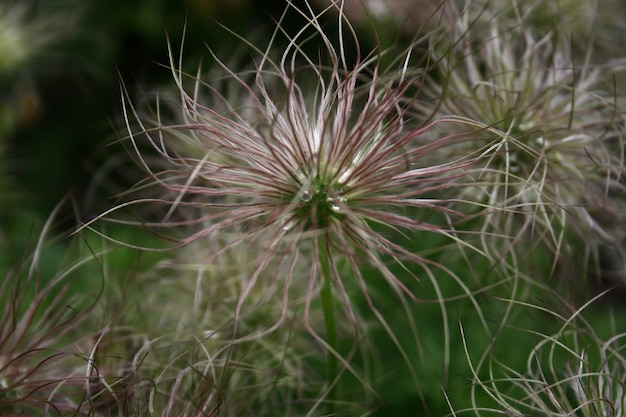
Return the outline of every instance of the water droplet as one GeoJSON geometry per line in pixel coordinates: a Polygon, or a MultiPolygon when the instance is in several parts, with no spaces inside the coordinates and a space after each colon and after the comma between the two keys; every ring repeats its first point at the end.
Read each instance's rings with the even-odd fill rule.
{"type": "Polygon", "coordinates": [[[301,194],[301,200],[305,202],[307,202],[311,200],[314,193],[315,192],[310,189],[305,189],[307,190],[303,190],[301,194]]]}
{"type": "Polygon", "coordinates": [[[336,196],[338,197],[329,197],[327,198],[327,202],[330,206],[331,210],[338,212],[344,209],[347,200],[345,197],[341,196],[336,196]]]}

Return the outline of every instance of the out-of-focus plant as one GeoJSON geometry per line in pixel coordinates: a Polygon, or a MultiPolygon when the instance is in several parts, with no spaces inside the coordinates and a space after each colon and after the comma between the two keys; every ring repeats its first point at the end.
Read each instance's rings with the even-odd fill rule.
{"type": "MultiPolygon", "coordinates": [[[[486,250],[493,254],[498,253],[523,269],[527,254],[540,255],[553,270],[558,267],[562,275],[576,274],[578,282],[599,268],[599,253],[603,245],[618,247],[624,236],[623,204],[618,194],[623,193],[624,156],[623,135],[624,119],[618,109],[618,100],[609,73],[588,61],[588,56],[578,58],[559,37],[558,27],[544,35],[537,35],[532,25],[521,17],[513,27],[496,14],[486,22],[481,14],[476,18],[469,7],[467,12],[460,14],[449,34],[443,35],[432,43],[433,58],[442,74],[439,78],[430,78],[426,90],[431,99],[417,104],[427,114],[436,106],[438,115],[456,115],[472,134],[446,157],[467,153],[470,148],[487,149],[492,153],[474,186],[467,189],[478,200],[501,209],[488,216],[482,227],[486,250]]],[[[527,272],[550,276],[550,270],[527,272]]]]}
{"type": "Polygon", "coordinates": [[[410,39],[423,32],[425,28],[438,29],[455,25],[455,20],[460,16],[468,18],[479,26],[496,19],[504,29],[516,27],[522,22],[524,27],[542,37],[549,33],[558,33],[559,41],[573,44],[577,52],[592,52],[595,57],[601,59],[610,59],[624,54],[624,22],[621,18],[626,6],[622,0],[592,0],[583,2],[574,0],[556,0],[552,1],[536,0],[523,1],[517,0],[495,0],[491,1],[469,0],[393,0],[389,1],[371,0],[347,0],[340,2],[328,0],[315,0],[318,5],[340,4],[347,17],[354,23],[362,27],[365,35],[372,24],[379,28],[385,35],[394,37],[400,35],[410,39]]]}
{"type": "MultiPolygon", "coordinates": [[[[80,7],[68,4],[64,6],[60,2],[24,1],[7,0],[0,4],[0,198],[2,202],[0,213],[14,215],[11,205],[26,194],[14,178],[22,164],[13,159],[9,151],[13,144],[9,141],[21,128],[30,127],[40,118],[44,105],[39,89],[39,83],[53,74],[71,73],[76,65],[69,66],[63,59],[63,43],[73,35],[77,25],[80,7]]],[[[0,230],[1,235],[5,230],[0,230]]]]}
{"type": "Polygon", "coordinates": [[[54,11],[35,1],[8,1],[0,5],[0,91],[3,95],[0,110],[0,137],[4,137],[18,125],[27,123],[34,117],[41,103],[35,86],[37,77],[48,74],[60,64],[61,44],[72,35],[77,23],[78,13],[68,7],[59,11],[54,11]]]}
{"type": "Polygon", "coordinates": [[[623,45],[625,25],[620,16],[624,11],[626,6],[622,0],[595,0],[584,2],[573,0],[557,0],[550,2],[540,0],[522,1],[495,0],[491,2],[467,1],[457,0],[457,12],[476,20],[478,26],[497,19],[501,28],[523,28],[530,31],[540,38],[552,33],[554,43],[568,44],[576,54],[587,55],[596,64],[621,56],[626,52],[623,45]]]}
{"type": "MultiPolygon", "coordinates": [[[[95,254],[91,253],[75,259],[72,252],[65,261],[51,256],[51,235],[55,217],[54,212],[45,225],[29,257],[16,259],[13,267],[7,271],[0,285],[0,414],[6,416],[29,415],[63,415],[74,413],[81,409],[90,384],[86,370],[90,362],[88,356],[88,345],[90,338],[89,322],[101,288],[95,254]],[[91,278],[91,282],[82,282],[87,277],[91,278]],[[54,263],[59,265],[55,272],[54,263]]],[[[6,249],[10,249],[10,242],[7,242],[6,249]]]]}
{"type": "MultiPolygon", "coordinates": [[[[318,407],[326,389],[324,374],[316,364],[323,352],[320,347],[308,333],[298,310],[301,306],[298,301],[307,293],[306,282],[301,282],[288,288],[292,302],[283,304],[286,289],[280,288],[269,269],[258,278],[257,286],[249,295],[244,315],[236,324],[233,320],[237,311],[241,289],[246,287],[252,268],[248,261],[254,258],[250,252],[237,249],[213,262],[205,262],[209,256],[191,245],[157,264],[148,271],[140,273],[131,286],[123,285],[130,291],[126,301],[134,308],[127,308],[117,320],[124,335],[117,343],[102,348],[101,354],[115,357],[115,347],[127,350],[122,354],[133,359],[134,397],[153,415],[206,415],[212,412],[227,415],[303,415],[318,407]],[[136,349],[130,351],[124,346],[133,337],[136,349]],[[282,316],[287,316],[285,325],[276,325],[282,316]]],[[[348,404],[353,397],[349,396],[343,406],[363,408],[367,401],[348,404]]],[[[313,323],[323,321],[319,308],[310,319],[313,323]]],[[[220,242],[215,242],[213,250],[221,250],[220,242]]],[[[206,245],[202,245],[203,250],[212,250],[206,245]]]]}

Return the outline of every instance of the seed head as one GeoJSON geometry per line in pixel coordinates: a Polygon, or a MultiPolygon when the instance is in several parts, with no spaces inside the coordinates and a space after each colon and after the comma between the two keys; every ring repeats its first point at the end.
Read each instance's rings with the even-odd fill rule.
{"type": "Polygon", "coordinates": [[[355,34],[339,12],[339,45],[335,46],[321,24],[321,14],[290,7],[309,21],[303,28],[286,40],[287,45],[275,59],[281,25],[266,49],[244,44],[259,54],[251,71],[236,72],[212,53],[222,75],[205,77],[200,70],[193,78],[185,74],[172,56],[171,65],[177,93],[160,95],[152,118],[142,116],[129,100],[124,101],[129,139],[152,183],[139,185],[137,192],[156,185],[157,198],[133,198],[105,215],[124,207],[164,203],[167,209],[163,217],[154,222],[141,222],[146,227],[173,230],[181,245],[208,239],[224,242],[220,250],[212,252],[210,260],[239,245],[262,247],[256,268],[242,297],[248,296],[258,275],[271,265],[287,284],[296,277],[308,279],[313,294],[323,267],[321,259],[330,257],[332,280],[349,306],[346,285],[357,285],[367,294],[368,285],[361,271],[366,264],[378,271],[394,289],[414,297],[390,265],[402,268],[405,262],[415,263],[411,276],[438,265],[408,248],[417,234],[437,233],[457,241],[454,224],[463,220],[460,207],[474,203],[459,199],[464,179],[473,176],[480,153],[472,151],[436,164],[431,155],[455,141],[453,135],[427,136],[432,127],[451,122],[444,117],[424,124],[410,115],[424,72],[412,66],[410,49],[399,59],[392,58],[388,66],[381,67],[386,51],[377,50],[362,56],[355,34]],[[145,157],[139,146],[145,140],[157,150],[157,158],[145,157]],[[305,52],[314,39],[320,46],[314,54],[305,52]],[[175,106],[162,99],[176,97],[175,106]],[[349,49],[357,50],[355,56],[346,56],[349,49]]]}
{"type": "MultiPolygon", "coordinates": [[[[623,140],[620,133],[623,124],[616,112],[617,99],[602,75],[602,70],[583,59],[579,62],[564,43],[557,42],[554,31],[540,38],[523,24],[511,29],[495,17],[488,24],[477,27],[469,26],[455,45],[449,49],[440,46],[453,44],[446,41],[434,46],[440,65],[445,74],[443,83],[430,83],[432,95],[441,99],[440,114],[459,116],[464,119],[467,129],[475,131],[456,152],[467,152],[468,147],[488,149],[492,154],[476,188],[467,188],[476,198],[505,209],[485,218],[497,235],[530,242],[549,249],[556,259],[572,258],[571,248],[582,243],[585,260],[597,253],[598,246],[607,242],[614,244],[620,240],[623,221],[618,202],[610,195],[623,188],[623,140]]],[[[458,27],[466,27],[467,21],[461,21],[458,27]]]]}

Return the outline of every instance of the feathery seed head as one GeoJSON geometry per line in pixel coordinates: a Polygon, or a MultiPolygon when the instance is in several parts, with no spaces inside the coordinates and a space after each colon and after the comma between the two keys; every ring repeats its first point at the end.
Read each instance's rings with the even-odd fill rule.
{"type": "Polygon", "coordinates": [[[406,298],[418,299],[416,277],[425,276],[435,289],[433,297],[443,298],[436,281],[447,276],[455,290],[471,297],[471,292],[451,267],[429,257],[440,248],[429,248],[425,234],[437,234],[463,251],[463,261],[469,251],[482,256],[482,251],[458,236],[458,227],[474,201],[459,198],[462,189],[476,176],[481,153],[475,150],[435,163],[435,152],[458,141],[458,134],[426,135],[436,127],[455,122],[442,117],[425,124],[412,118],[413,103],[423,82],[424,72],[413,67],[410,47],[401,58],[385,56],[385,49],[362,55],[356,35],[345,19],[339,4],[337,44],[321,22],[331,8],[319,14],[310,9],[299,9],[290,3],[288,9],[308,20],[297,34],[287,35],[285,48],[276,55],[283,24],[280,20],[267,48],[261,49],[238,37],[257,56],[252,70],[236,72],[211,52],[221,75],[213,68],[206,77],[200,69],[191,77],[171,51],[170,64],[176,92],[158,96],[152,114],[145,117],[126,95],[123,102],[129,145],[149,178],[128,193],[129,199],[97,218],[116,220],[113,213],[128,208],[151,210],[166,208],[159,217],[151,221],[129,221],[171,236],[178,246],[191,245],[204,251],[203,264],[213,266],[232,254],[248,268],[243,271],[244,280],[234,290],[233,332],[229,340],[275,335],[298,311],[305,329],[327,353],[326,385],[313,407],[328,402],[330,415],[336,402],[334,384],[346,373],[362,381],[367,396],[372,390],[353,361],[361,349],[362,309],[367,309],[389,335],[415,377],[414,367],[378,307],[383,291],[399,297],[410,314],[406,298]],[[260,329],[249,329],[261,303],[270,303],[275,309],[274,323],[260,329]],[[355,335],[348,348],[338,348],[338,322],[343,335],[355,335]],[[282,299],[277,303],[266,296],[267,284],[282,299]],[[142,141],[153,147],[157,155],[147,156],[142,141]]]}
{"type": "MultiPolygon", "coordinates": [[[[250,45],[260,56],[252,73],[236,73],[213,55],[228,79],[229,91],[240,91],[240,100],[224,97],[218,88],[198,76],[187,78],[172,59],[172,72],[180,95],[178,121],[168,122],[160,111],[167,106],[159,104],[155,124],[151,127],[130,103],[125,103],[129,134],[134,147],[142,136],[152,144],[163,159],[165,168],[159,172],[139,153],[143,165],[157,185],[173,195],[157,199],[170,206],[164,220],[153,227],[189,226],[202,228],[181,241],[187,243],[209,236],[231,234],[231,247],[244,242],[259,244],[266,248],[261,264],[265,265],[276,255],[293,268],[297,255],[290,260],[286,254],[319,247],[316,243],[323,237],[329,254],[347,256],[352,267],[364,260],[374,263],[391,282],[398,282],[380,257],[409,258],[423,266],[427,262],[379,232],[383,228],[402,237],[402,230],[449,233],[448,220],[431,224],[419,220],[419,210],[439,213],[443,219],[460,214],[454,204],[472,203],[455,200],[455,190],[462,187],[458,180],[471,175],[478,153],[468,153],[434,165],[429,156],[437,149],[447,146],[451,139],[446,136],[426,139],[423,134],[433,127],[448,122],[442,118],[422,127],[409,117],[414,86],[421,84],[423,73],[409,68],[410,54],[398,59],[385,71],[379,66],[383,51],[363,56],[358,53],[353,60],[345,55],[349,45],[359,44],[340,12],[339,47],[335,46],[321,25],[320,15],[290,6],[309,20],[307,26],[291,38],[278,60],[272,60],[274,42],[263,52],[250,45]],[[303,51],[313,39],[318,40],[322,50],[316,60],[303,51]],[[132,127],[131,118],[137,118],[138,127],[132,127]],[[189,208],[197,210],[196,215],[190,215],[189,208]],[[173,222],[174,215],[184,220],[173,222]]],[[[153,200],[136,199],[123,205],[154,204],[153,200]]],[[[312,274],[320,270],[319,258],[314,254],[312,274]]]]}
{"type": "Polygon", "coordinates": [[[566,239],[585,240],[587,254],[596,252],[600,242],[616,242],[620,240],[623,220],[609,191],[619,189],[623,171],[623,147],[621,133],[623,122],[617,117],[614,93],[608,88],[600,70],[587,62],[577,63],[567,45],[555,41],[554,32],[539,38],[523,24],[513,28],[504,27],[496,15],[488,24],[489,30],[474,27],[461,18],[459,26],[465,28],[461,39],[451,48],[449,39],[443,41],[443,49],[436,41],[433,48],[444,75],[444,81],[439,83],[432,79],[428,89],[433,96],[442,99],[438,114],[458,116],[463,119],[467,129],[475,132],[456,151],[462,153],[473,147],[488,149],[491,154],[478,186],[467,190],[492,205],[506,209],[487,218],[500,236],[521,236],[520,229],[530,233],[530,240],[539,240],[558,255],[566,239]],[[601,226],[598,216],[603,220],[614,226],[601,226]],[[520,221],[517,232],[510,223],[520,221]]]}

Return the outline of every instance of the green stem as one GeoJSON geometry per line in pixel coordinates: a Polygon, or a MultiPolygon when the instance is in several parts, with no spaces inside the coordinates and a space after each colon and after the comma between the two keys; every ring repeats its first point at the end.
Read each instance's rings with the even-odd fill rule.
{"type": "Polygon", "coordinates": [[[337,385],[332,385],[338,374],[338,360],[335,353],[337,349],[337,327],[332,294],[332,276],[331,272],[330,257],[327,246],[327,236],[323,235],[318,238],[318,253],[322,276],[323,285],[321,291],[321,302],[324,316],[326,331],[326,341],[329,347],[327,355],[327,378],[328,386],[332,387],[329,392],[327,397],[328,403],[327,415],[334,415],[334,410],[337,394],[337,385]]]}

